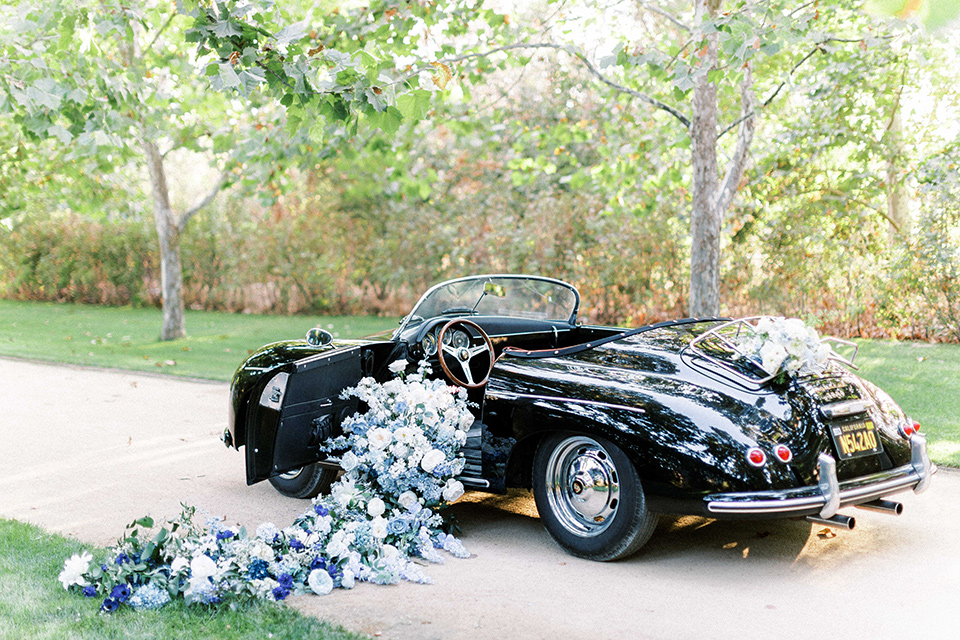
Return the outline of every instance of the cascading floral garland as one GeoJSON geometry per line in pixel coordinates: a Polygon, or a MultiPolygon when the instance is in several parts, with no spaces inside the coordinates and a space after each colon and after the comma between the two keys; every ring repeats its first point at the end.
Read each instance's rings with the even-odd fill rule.
{"type": "Polygon", "coordinates": [[[833,352],[829,344],[822,342],[816,330],[797,318],[761,317],[754,326],[754,331],[743,335],[738,340],[738,346],[742,353],[757,360],[762,369],[772,376],[784,374],[792,376],[803,375],[821,370],[828,362],[833,352]]]}
{"type": "Polygon", "coordinates": [[[79,591],[89,598],[102,597],[101,612],[111,612],[123,606],[141,609],[156,609],[181,596],[189,604],[235,603],[255,599],[281,601],[291,594],[314,593],[323,596],[335,588],[352,588],[357,580],[389,585],[404,580],[427,584],[431,581],[414,558],[443,562],[439,549],[461,558],[469,556],[458,539],[442,530],[444,520],[437,508],[460,497],[465,489],[455,478],[465,467],[461,451],[473,418],[466,404],[466,390],[447,386],[443,381],[427,379],[428,365],[421,363],[416,374],[403,376],[408,363],[399,360],[389,368],[400,377],[381,384],[368,377],[344,393],[366,403],[368,410],[344,420],[343,435],[328,444],[327,450],[340,452],[344,473],[326,496],[320,496],[288,527],[279,529],[271,523],[261,524],[251,538],[244,529],[227,527],[220,518],[209,518],[204,526],[196,522],[196,508],[184,505],[181,514],[148,538],[154,522],[146,517],[128,525],[126,534],[99,564],[86,552],[67,558],[59,578],[65,589],[79,591]]]}

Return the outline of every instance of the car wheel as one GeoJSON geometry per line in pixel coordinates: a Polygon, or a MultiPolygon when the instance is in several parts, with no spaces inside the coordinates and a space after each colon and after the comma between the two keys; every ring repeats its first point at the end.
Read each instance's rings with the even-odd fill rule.
{"type": "Polygon", "coordinates": [[[323,492],[329,491],[330,487],[337,478],[338,470],[325,467],[318,464],[312,464],[268,479],[271,484],[280,494],[294,498],[312,498],[323,492]]]}
{"type": "Polygon", "coordinates": [[[624,558],[634,553],[647,542],[656,525],[656,516],[648,511],[640,480],[634,466],[620,448],[605,439],[583,435],[557,434],[545,439],[539,446],[534,459],[533,476],[534,497],[543,524],[553,539],[571,555],[598,561],[611,561],[624,558]]]}

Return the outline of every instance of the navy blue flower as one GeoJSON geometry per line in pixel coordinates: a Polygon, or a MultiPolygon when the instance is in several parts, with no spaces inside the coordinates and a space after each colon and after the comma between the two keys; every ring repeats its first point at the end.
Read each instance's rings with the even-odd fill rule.
{"type": "Polygon", "coordinates": [[[267,562],[261,559],[256,559],[249,564],[248,574],[251,580],[262,579],[266,578],[269,574],[267,562]]]}
{"type": "Polygon", "coordinates": [[[327,508],[322,505],[318,504],[313,507],[318,516],[324,516],[328,515],[329,511],[327,508]]]}
{"type": "Polygon", "coordinates": [[[233,532],[225,529],[220,531],[216,534],[216,538],[218,541],[228,539],[234,536],[233,532]]]}
{"type": "Polygon", "coordinates": [[[277,579],[278,584],[283,588],[288,590],[292,588],[293,584],[293,578],[288,574],[284,573],[279,575],[277,579]]]}
{"type": "Polygon", "coordinates": [[[113,587],[110,594],[110,598],[117,600],[120,604],[126,602],[133,593],[127,584],[120,584],[113,587]]]}
{"type": "Polygon", "coordinates": [[[297,538],[292,538],[289,543],[290,548],[296,551],[302,551],[306,547],[297,538]]]}
{"type": "Polygon", "coordinates": [[[84,588],[82,592],[85,597],[91,598],[97,596],[97,589],[95,585],[89,585],[84,588]]]}
{"type": "Polygon", "coordinates": [[[117,565],[121,565],[125,563],[130,561],[130,558],[124,553],[119,553],[116,558],[115,561],[117,565]]]}
{"type": "Polygon", "coordinates": [[[280,601],[286,598],[290,593],[289,589],[285,588],[281,586],[278,586],[271,591],[276,601],[280,601]]]}
{"type": "Polygon", "coordinates": [[[326,569],[326,561],[324,558],[317,556],[313,561],[310,566],[310,570],[322,569],[326,569]]]}
{"type": "Polygon", "coordinates": [[[100,608],[100,612],[111,613],[118,609],[120,603],[116,599],[108,597],[103,602],[100,608]]]}
{"type": "Polygon", "coordinates": [[[340,569],[336,565],[332,564],[327,568],[328,574],[334,579],[338,578],[341,574],[340,569]]]}
{"type": "Polygon", "coordinates": [[[107,566],[106,564],[102,564],[100,565],[101,571],[106,572],[107,570],[107,566]]]}

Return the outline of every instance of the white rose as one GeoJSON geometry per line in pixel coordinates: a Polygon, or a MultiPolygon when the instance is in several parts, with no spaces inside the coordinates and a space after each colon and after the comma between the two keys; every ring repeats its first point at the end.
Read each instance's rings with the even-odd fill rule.
{"type": "Polygon", "coordinates": [[[391,373],[398,374],[404,372],[409,364],[407,360],[403,359],[400,359],[387,366],[391,373]]]}
{"type": "Polygon", "coordinates": [[[378,539],[382,539],[386,537],[388,531],[387,528],[387,520],[377,515],[370,523],[370,529],[371,535],[378,539]]]}
{"type": "Polygon", "coordinates": [[[367,512],[371,517],[375,517],[379,516],[383,514],[385,510],[385,504],[381,498],[377,497],[372,498],[367,506],[367,512]]]}
{"type": "Polygon", "coordinates": [[[317,595],[327,595],[333,590],[333,583],[332,579],[326,570],[316,569],[309,574],[307,582],[310,589],[317,595]]]}
{"type": "Polygon", "coordinates": [[[446,460],[445,454],[441,451],[437,449],[432,449],[426,453],[421,460],[420,465],[422,469],[428,473],[432,472],[437,466],[446,460]]]}
{"type": "Polygon", "coordinates": [[[360,460],[352,451],[348,451],[342,456],[340,466],[345,472],[349,472],[356,468],[360,464],[360,460]]]}
{"type": "Polygon", "coordinates": [[[355,584],[355,577],[354,572],[348,569],[345,569],[341,578],[341,586],[345,589],[352,589],[355,584]]]}
{"type": "Polygon", "coordinates": [[[783,362],[788,356],[786,349],[781,345],[770,342],[766,342],[760,350],[759,354],[762,360],[761,367],[768,373],[772,375],[778,372],[783,362]]]}
{"type": "Polygon", "coordinates": [[[461,430],[468,431],[472,426],[475,420],[474,416],[469,412],[464,412],[461,416],[459,425],[461,430]]]}
{"type": "Polygon", "coordinates": [[[452,502],[461,497],[464,493],[464,488],[461,482],[458,481],[451,478],[452,479],[448,479],[442,491],[442,496],[445,501],[452,502]]]}
{"type": "Polygon", "coordinates": [[[399,554],[399,550],[395,546],[387,544],[383,544],[381,548],[381,552],[384,559],[391,560],[396,559],[399,554]]]}
{"type": "Polygon", "coordinates": [[[82,575],[89,569],[89,565],[93,558],[91,554],[87,552],[82,552],[82,554],[73,554],[70,558],[65,561],[63,570],[59,575],[59,579],[63,585],[64,589],[69,589],[70,586],[75,585],[86,587],[90,584],[82,575]]]}
{"type": "Polygon", "coordinates": [[[413,509],[414,506],[419,506],[419,502],[415,493],[409,490],[402,492],[398,498],[398,502],[404,509],[409,510],[413,509]]]}
{"type": "Polygon", "coordinates": [[[172,574],[178,574],[189,566],[189,562],[185,557],[179,556],[172,561],[170,570],[172,574]]]}
{"type": "Polygon", "coordinates": [[[216,562],[206,555],[199,555],[190,562],[191,578],[201,579],[211,577],[216,573],[217,569],[216,562]]]}
{"type": "Polygon", "coordinates": [[[388,429],[382,428],[378,428],[370,431],[367,435],[368,445],[371,451],[372,450],[380,451],[387,447],[393,439],[393,433],[388,429]]]}

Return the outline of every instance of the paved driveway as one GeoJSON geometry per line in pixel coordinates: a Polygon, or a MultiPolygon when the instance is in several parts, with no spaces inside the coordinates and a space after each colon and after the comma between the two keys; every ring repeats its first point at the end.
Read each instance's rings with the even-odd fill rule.
{"type": "MultiPolygon", "coordinates": [[[[924,495],[903,494],[904,514],[900,518],[856,510],[857,530],[835,532],[803,522],[724,523],[698,518],[665,519],[641,554],[627,561],[605,565],[568,557],[553,544],[540,525],[531,497],[524,493],[503,497],[473,494],[455,506],[465,543],[477,557],[429,567],[435,585],[360,586],[322,598],[307,596],[292,600],[296,608],[358,631],[399,639],[624,638],[956,638],[960,633],[960,471],[942,470],[924,495]]],[[[308,504],[277,495],[267,483],[245,487],[242,453],[225,449],[218,439],[226,418],[228,385],[118,372],[39,364],[0,358],[0,514],[100,545],[112,544],[130,521],[147,514],[160,519],[178,514],[182,501],[251,528],[266,520],[285,526],[308,504]]]]}

